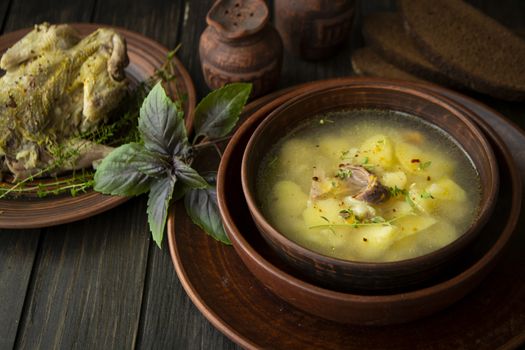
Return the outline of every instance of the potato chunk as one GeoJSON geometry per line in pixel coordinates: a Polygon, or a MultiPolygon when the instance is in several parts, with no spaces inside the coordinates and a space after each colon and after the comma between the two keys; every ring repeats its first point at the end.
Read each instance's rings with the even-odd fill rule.
{"type": "Polygon", "coordinates": [[[396,144],[395,149],[395,154],[399,162],[403,168],[407,171],[411,173],[415,173],[420,171],[420,164],[423,160],[423,153],[420,148],[414,145],[400,142],[396,144]]]}
{"type": "Polygon", "coordinates": [[[339,224],[345,222],[343,218],[338,214],[344,207],[344,203],[338,200],[331,198],[322,200],[311,201],[307,207],[302,214],[307,227],[322,225],[332,224],[336,223],[339,224]]]}
{"type": "Polygon", "coordinates": [[[290,217],[300,217],[307,205],[308,197],[295,182],[283,180],[276,183],[273,188],[273,194],[275,201],[273,202],[271,210],[290,217]]]}
{"type": "Polygon", "coordinates": [[[406,186],[407,181],[407,177],[405,173],[402,171],[396,171],[394,172],[385,172],[381,177],[381,183],[385,186],[389,187],[394,188],[396,187],[400,189],[404,189],[406,186]]]}
{"type": "Polygon", "coordinates": [[[388,137],[382,134],[378,134],[371,137],[364,141],[360,148],[360,152],[358,157],[361,163],[365,163],[374,165],[378,165],[383,168],[387,168],[393,165],[393,157],[394,153],[392,144],[388,137]]]}
{"type": "Polygon", "coordinates": [[[272,190],[272,195],[274,200],[268,210],[273,219],[272,222],[277,228],[283,232],[287,232],[292,237],[299,235],[305,231],[306,227],[302,217],[302,213],[307,205],[308,197],[295,182],[284,180],[276,183],[272,190]]]}
{"type": "Polygon", "coordinates": [[[436,224],[437,220],[430,216],[426,216],[408,215],[395,221],[393,224],[394,225],[399,228],[399,232],[397,236],[396,235],[396,240],[399,240],[411,235],[415,234],[428,228],[435,224],[436,224]]]}
{"type": "Polygon", "coordinates": [[[426,191],[421,189],[421,186],[417,184],[411,184],[408,194],[410,200],[416,207],[418,209],[426,213],[433,213],[436,209],[440,203],[436,198],[426,191]]]}
{"type": "Polygon", "coordinates": [[[451,161],[442,156],[432,152],[424,152],[418,147],[414,145],[400,142],[395,145],[395,154],[399,162],[403,169],[412,174],[419,175],[423,177],[429,177],[433,179],[438,179],[443,176],[447,176],[451,174],[454,168],[451,161]]]}
{"type": "Polygon", "coordinates": [[[436,223],[432,230],[427,230],[422,232],[418,235],[418,239],[419,245],[427,251],[433,251],[443,247],[458,238],[458,233],[456,228],[445,220],[441,220],[436,223]]]}
{"type": "Polygon", "coordinates": [[[432,184],[427,187],[426,191],[434,197],[438,199],[445,200],[449,200],[463,202],[467,199],[465,191],[456,183],[452,180],[448,178],[444,178],[432,184]]]}
{"type": "Polygon", "coordinates": [[[323,154],[336,163],[340,161],[344,154],[349,150],[350,146],[350,141],[345,138],[335,138],[331,136],[327,137],[319,138],[318,143],[319,149],[323,154]]]}
{"type": "Polygon", "coordinates": [[[367,261],[382,260],[382,257],[394,242],[399,231],[397,227],[391,226],[373,225],[375,226],[365,226],[352,229],[349,235],[352,235],[352,244],[355,248],[356,255],[358,255],[358,258],[367,261]]]}
{"type": "Polygon", "coordinates": [[[315,165],[315,158],[311,155],[315,154],[315,147],[309,142],[299,139],[292,139],[285,142],[278,157],[280,168],[287,169],[288,179],[289,179],[295,182],[305,191],[309,190],[313,168],[315,165]]]}

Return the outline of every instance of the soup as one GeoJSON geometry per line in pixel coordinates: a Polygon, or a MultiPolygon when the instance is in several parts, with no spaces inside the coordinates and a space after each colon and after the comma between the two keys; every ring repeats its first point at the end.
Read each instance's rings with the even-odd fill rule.
{"type": "Polygon", "coordinates": [[[481,190],[479,176],[471,160],[462,148],[441,129],[416,117],[399,112],[372,110],[353,110],[336,112],[317,116],[298,126],[266,155],[258,172],[256,188],[260,208],[270,223],[287,237],[300,245],[325,255],[352,261],[381,262],[404,260],[432,252],[452,242],[465,232],[477,216],[481,190]]]}

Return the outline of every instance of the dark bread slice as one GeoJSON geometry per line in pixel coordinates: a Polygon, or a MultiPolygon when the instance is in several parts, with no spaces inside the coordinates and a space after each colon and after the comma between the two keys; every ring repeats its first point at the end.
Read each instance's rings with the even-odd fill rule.
{"type": "Polygon", "coordinates": [[[412,40],[405,31],[402,17],[399,13],[389,12],[383,12],[379,13],[374,13],[365,17],[362,28],[363,34],[367,45],[372,47],[377,52],[386,59],[400,68],[408,72],[443,85],[456,86],[460,85],[443,73],[424,56],[414,44],[412,40]]]}
{"type": "Polygon", "coordinates": [[[508,100],[525,100],[525,42],[510,30],[466,3],[458,0],[400,0],[400,5],[406,28],[426,57],[444,73],[472,89],[496,97],[508,100]]]}
{"type": "Polygon", "coordinates": [[[423,80],[411,74],[400,69],[386,61],[372,49],[368,47],[360,48],[354,51],[351,58],[352,66],[353,69],[356,74],[361,75],[379,77],[402,80],[417,82],[422,82],[423,80]]]}

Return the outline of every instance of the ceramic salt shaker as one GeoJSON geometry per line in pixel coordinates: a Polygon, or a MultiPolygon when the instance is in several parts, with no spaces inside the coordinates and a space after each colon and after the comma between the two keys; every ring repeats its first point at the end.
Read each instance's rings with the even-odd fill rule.
{"type": "Polygon", "coordinates": [[[355,0],[274,0],[274,11],[275,23],[286,49],[293,54],[307,60],[318,60],[327,58],[334,55],[344,44],[348,37],[351,29],[355,10],[355,0]]]}
{"type": "Polygon", "coordinates": [[[209,11],[206,19],[208,26],[202,34],[200,40],[199,52],[203,72],[206,83],[212,90],[232,82],[253,82],[253,89],[252,96],[260,96],[272,90],[278,84],[282,63],[282,55],[283,51],[281,38],[276,30],[269,22],[269,10],[264,0],[218,0],[209,11]]]}

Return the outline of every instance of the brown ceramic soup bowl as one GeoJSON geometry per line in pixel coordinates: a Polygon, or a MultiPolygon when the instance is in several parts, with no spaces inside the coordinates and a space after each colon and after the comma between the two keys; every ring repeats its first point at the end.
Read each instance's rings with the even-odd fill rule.
{"type": "Polygon", "coordinates": [[[432,281],[444,276],[456,265],[461,263],[462,254],[476,238],[480,230],[485,224],[492,213],[499,186],[499,176],[497,164],[492,148],[482,132],[478,128],[463,112],[447,99],[431,93],[394,83],[359,84],[322,89],[299,96],[285,103],[270,114],[258,127],[250,139],[243,156],[241,175],[243,193],[254,221],[263,238],[284,262],[306,278],[322,286],[335,290],[368,294],[381,294],[407,291],[426,286],[432,281]],[[481,184],[481,197],[477,216],[463,234],[453,242],[433,252],[415,258],[391,262],[365,262],[345,260],[324,255],[306,248],[289,239],[271,224],[261,210],[260,202],[256,196],[256,181],[260,167],[266,154],[295,128],[306,120],[325,113],[346,110],[370,109],[402,112],[419,118],[436,126],[444,131],[459,144],[471,159],[479,175],[481,184]]]}
{"type": "MultiPolygon", "coordinates": [[[[366,295],[351,293],[343,293],[322,287],[312,282],[280,259],[264,240],[253,223],[244,197],[239,179],[243,154],[249,139],[257,127],[271,111],[300,92],[312,91],[322,86],[336,86],[358,84],[383,84],[386,80],[371,78],[345,78],[318,82],[303,86],[282,96],[268,98],[263,106],[255,102],[248,107],[249,118],[244,122],[228,144],[221,161],[217,179],[217,193],[219,207],[226,231],[237,253],[245,265],[262,284],[277,296],[301,310],[332,321],[362,325],[382,325],[406,322],[428,316],[458,301],[479,284],[507,251],[505,247],[510,244],[515,244],[513,233],[519,220],[522,191],[519,171],[504,143],[482,119],[487,118],[501,118],[474,101],[452,92],[435,86],[409,83],[417,89],[427,89],[457,99],[462,105],[455,104],[478,123],[488,137],[498,159],[501,183],[493,215],[481,230],[476,240],[462,255],[461,264],[454,265],[448,277],[434,280],[427,287],[397,294],[379,295],[366,295]],[[484,113],[483,118],[471,112],[484,113]]],[[[476,305],[487,298],[486,292],[479,292],[468,300],[453,307],[431,319],[423,320],[421,324],[409,324],[404,330],[417,330],[422,325],[438,329],[452,317],[470,324],[471,318],[464,315],[472,315],[473,309],[481,315],[476,305]]],[[[493,288],[493,284],[501,281],[494,273],[484,285],[485,291],[493,288]]],[[[304,316],[286,307],[284,312],[289,312],[304,320],[304,316]]]]}

